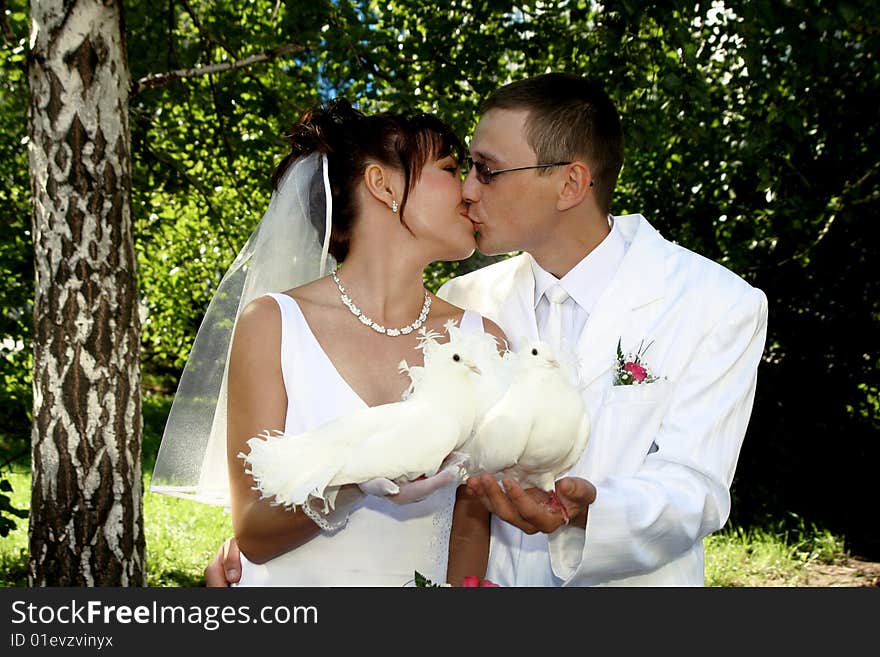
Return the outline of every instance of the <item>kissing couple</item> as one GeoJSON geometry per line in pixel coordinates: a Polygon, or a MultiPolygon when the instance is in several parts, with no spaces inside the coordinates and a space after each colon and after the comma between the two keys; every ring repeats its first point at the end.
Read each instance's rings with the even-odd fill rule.
{"type": "Polygon", "coordinates": [[[467,147],[441,119],[432,115],[362,114],[343,99],[306,111],[288,135],[290,150],[277,169],[269,209],[212,300],[180,384],[159,454],[152,490],[230,504],[235,536],[225,542],[205,571],[208,586],[402,586],[418,571],[433,581],[460,585],[471,575],[506,586],[700,586],[704,584],[703,538],[722,527],[730,514],[730,488],[751,412],[768,321],[765,294],[722,266],[667,240],[640,214],[612,215],[612,197],[624,159],[623,129],[616,107],[599,83],[571,74],[551,73],[506,84],[484,100],[477,125],[467,147]],[[593,426],[590,441],[578,463],[555,484],[570,523],[543,503],[548,494],[488,475],[474,476],[461,485],[449,468],[392,495],[382,486],[344,485],[330,514],[307,505],[297,514],[260,497],[239,456],[250,438],[270,430],[299,434],[361,409],[398,401],[410,382],[396,367],[401,360],[413,361],[420,328],[438,332],[453,319],[464,333],[486,331],[514,350],[535,339],[572,346],[578,359],[583,400],[593,426]],[[435,261],[465,260],[476,248],[486,255],[523,253],[446,282],[434,296],[423,285],[423,270],[435,261]]]}

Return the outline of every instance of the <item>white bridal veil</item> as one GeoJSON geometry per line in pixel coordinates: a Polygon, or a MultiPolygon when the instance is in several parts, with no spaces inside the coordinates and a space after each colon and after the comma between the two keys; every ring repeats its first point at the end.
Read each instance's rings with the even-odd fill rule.
{"type": "Polygon", "coordinates": [[[318,152],[294,161],[285,173],[260,222],[222,279],[203,319],[179,383],[162,439],[150,486],[150,491],[217,505],[229,506],[226,441],[227,364],[236,318],[250,301],[268,292],[280,292],[315,280],[335,268],[335,261],[328,253],[332,211],[327,158],[318,152]]]}

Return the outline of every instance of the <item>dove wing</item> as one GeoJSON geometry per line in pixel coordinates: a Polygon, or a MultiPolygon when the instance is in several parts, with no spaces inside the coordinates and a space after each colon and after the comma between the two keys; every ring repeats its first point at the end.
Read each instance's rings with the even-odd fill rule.
{"type": "Polygon", "coordinates": [[[263,497],[275,497],[277,502],[287,505],[302,505],[310,494],[323,497],[325,488],[347,461],[349,452],[371,435],[379,433],[394,425],[401,412],[398,408],[407,404],[400,402],[362,409],[350,415],[340,417],[314,429],[300,434],[252,438],[247,442],[251,452],[246,455],[242,454],[263,497]]]}
{"type": "Polygon", "coordinates": [[[368,435],[349,451],[344,465],[330,484],[360,483],[376,477],[383,477],[393,480],[403,477],[411,480],[423,475],[432,475],[452,450],[464,428],[454,417],[438,414],[429,400],[419,400],[411,399],[395,415],[394,422],[368,435]]]}
{"type": "Polygon", "coordinates": [[[591,432],[589,413],[583,412],[577,427],[574,440],[569,452],[563,460],[558,469],[556,474],[561,474],[566,472],[572,468],[579,460],[587,445],[591,432]]]}
{"type": "Polygon", "coordinates": [[[487,413],[478,427],[471,445],[471,463],[480,472],[497,473],[516,464],[528,442],[532,424],[528,404],[524,405],[518,390],[512,386],[487,413]]]}

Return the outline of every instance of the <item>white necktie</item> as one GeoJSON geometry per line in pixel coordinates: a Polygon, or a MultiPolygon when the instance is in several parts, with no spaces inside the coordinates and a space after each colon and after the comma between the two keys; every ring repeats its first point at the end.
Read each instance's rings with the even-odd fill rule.
{"type": "Polygon", "coordinates": [[[561,285],[555,284],[545,292],[545,296],[549,302],[550,306],[545,327],[544,335],[540,336],[549,343],[553,348],[557,349],[562,346],[563,334],[563,305],[570,296],[561,285]]]}

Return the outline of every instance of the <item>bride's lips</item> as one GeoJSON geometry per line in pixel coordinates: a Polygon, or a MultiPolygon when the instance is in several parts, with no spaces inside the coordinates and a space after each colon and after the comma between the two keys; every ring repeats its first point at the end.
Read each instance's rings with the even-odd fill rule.
{"type": "Polygon", "coordinates": [[[468,210],[463,210],[459,212],[460,215],[471,223],[473,229],[477,231],[478,222],[473,221],[470,217],[467,211],[468,210]]]}

